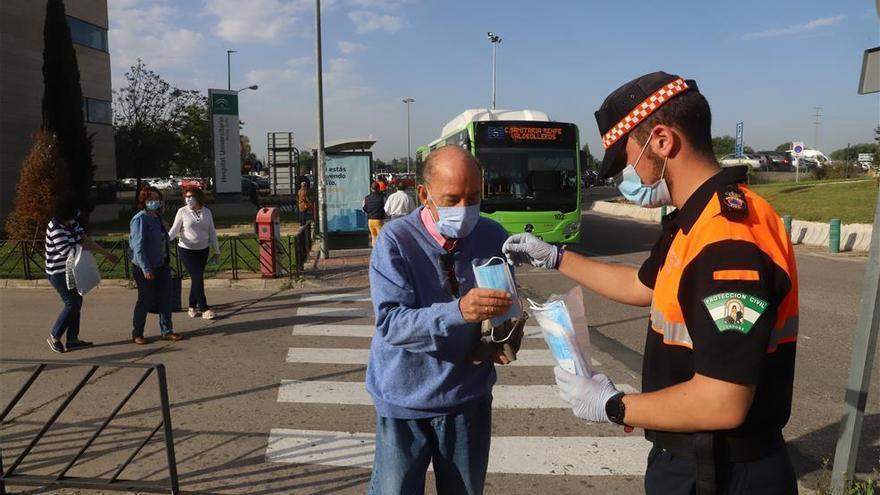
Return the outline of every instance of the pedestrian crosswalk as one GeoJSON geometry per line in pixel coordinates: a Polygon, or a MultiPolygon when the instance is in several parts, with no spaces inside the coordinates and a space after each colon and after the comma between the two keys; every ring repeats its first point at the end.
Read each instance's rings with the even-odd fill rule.
{"type": "MultiPolygon", "coordinates": [[[[297,299],[290,346],[282,357],[291,375],[279,377],[278,407],[322,411],[338,408],[354,419],[347,423],[335,415],[309,420],[309,426],[320,424],[324,429],[305,429],[293,422],[270,429],[265,458],[268,462],[371,469],[376,438],[373,428],[374,415],[372,401],[364,385],[365,367],[368,361],[370,341],[375,331],[369,294],[366,289],[303,295],[297,299]]],[[[497,367],[498,381],[493,390],[493,425],[498,434],[493,434],[488,472],[492,475],[638,476],[643,474],[650,444],[639,434],[625,434],[621,429],[607,425],[593,425],[575,418],[570,412],[570,406],[559,398],[552,371],[554,360],[544,343],[538,326],[530,325],[516,361],[509,366],[497,367]]],[[[611,356],[599,354],[592,364],[595,370],[611,375],[618,387],[625,392],[635,392],[636,388],[626,383],[634,378],[622,373],[615,375],[604,368],[611,356]]]]}

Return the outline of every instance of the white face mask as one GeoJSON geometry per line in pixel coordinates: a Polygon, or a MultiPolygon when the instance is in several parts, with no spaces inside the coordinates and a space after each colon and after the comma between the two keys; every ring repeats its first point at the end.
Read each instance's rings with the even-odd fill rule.
{"type": "Polygon", "coordinates": [[[185,201],[186,205],[192,207],[196,205],[197,203],[196,199],[194,197],[190,196],[191,197],[185,197],[185,201]]]}

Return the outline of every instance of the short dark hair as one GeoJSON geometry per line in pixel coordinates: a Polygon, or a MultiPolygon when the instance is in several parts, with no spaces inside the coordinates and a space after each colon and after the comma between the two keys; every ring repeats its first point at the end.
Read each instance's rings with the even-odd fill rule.
{"type": "Polygon", "coordinates": [[[371,188],[370,188],[372,192],[380,192],[381,188],[378,181],[375,181],[371,184],[371,188]]]}
{"type": "Polygon", "coordinates": [[[61,194],[54,199],[53,206],[53,218],[59,222],[65,222],[76,218],[79,209],[77,200],[72,194],[61,194]]]}
{"type": "Polygon", "coordinates": [[[711,111],[707,100],[702,94],[696,91],[688,91],[673,98],[663,105],[635,128],[631,133],[643,144],[652,129],[658,125],[666,125],[674,128],[680,132],[696,152],[708,157],[714,157],[711,132],[711,111]]]}
{"type": "Polygon", "coordinates": [[[139,210],[145,209],[146,203],[149,199],[152,193],[157,193],[160,199],[163,197],[161,191],[157,188],[153,186],[147,185],[141,188],[138,195],[138,202],[137,206],[139,210]]]}

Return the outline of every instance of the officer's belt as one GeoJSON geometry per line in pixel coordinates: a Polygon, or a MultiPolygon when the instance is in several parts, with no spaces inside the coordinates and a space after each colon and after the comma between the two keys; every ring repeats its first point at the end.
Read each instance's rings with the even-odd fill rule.
{"type": "Polygon", "coordinates": [[[694,461],[699,446],[698,438],[705,435],[711,436],[714,444],[713,448],[717,462],[751,462],[769,456],[785,445],[781,430],[763,431],[756,432],[746,437],[732,436],[724,432],[704,433],[679,433],[648,430],[644,433],[646,438],[656,446],[664,449],[676,455],[694,461]]]}

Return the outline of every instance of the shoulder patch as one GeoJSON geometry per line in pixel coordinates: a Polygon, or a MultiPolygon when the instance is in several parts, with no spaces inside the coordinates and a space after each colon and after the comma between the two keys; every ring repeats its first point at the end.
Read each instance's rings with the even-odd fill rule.
{"type": "Polygon", "coordinates": [[[718,192],[718,197],[721,208],[721,213],[726,217],[733,220],[742,220],[748,217],[748,206],[743,193],[736,184],[731,184],[718,192]]]}
{"type": "Polygon", "coordinates": [[[723,292],[704,298],[703,302],[719,332],[732,331],[748,334],[758,319],[768,307],[767,301],[749,294],[737,292],[723,292]]]}

